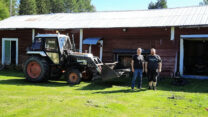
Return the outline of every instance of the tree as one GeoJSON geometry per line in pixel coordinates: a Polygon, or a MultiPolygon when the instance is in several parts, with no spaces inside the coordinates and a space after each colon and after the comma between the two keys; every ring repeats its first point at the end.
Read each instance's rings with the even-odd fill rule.
{"type": "Polygon", "coordinates": [[[36,0],[36,8],[37,12],[36,10],[37,14],[45,14],[49,13],[50,9],[49,6],[48,8],[46,4],[48,3],[44,0],[36,0]]]}
{"type": "Polygon", "coordinates": [[[208,0],[203,0],[203,2],[200,2],[200,5],[208,5],[208,0]]]}
{"type": "Polygon", "coordinates": [[[150,5],[149,3],[148,9],[158,9],[167,8],[167,1],[165,0],[158,0],[156,3],[150,2],[150,5]]]}
{"type": "MultiPolygon", "coordinates": [[[[11,16],[19,14],[18,13],[18,7],[17,0],[12,0],[12,10],[11,14],[10,14],[11,16]]],[[[10,2],[11,0],[2,0],[5,4],[9,11],[10,12],[10,2]]]]}
{"type": "Polygon", "coordinates": [[[22,15],[27,15],[36,14],[36,1],[34,0],[20,0],[19,10],[19,14],[22,15]]]}
{"type": "Polygon", "coordinates": [[[1,20],[5,18],[9,17],[9,10],[4,1],[0,0],[0,20],[1,20]]]}
{"type": "Polygon", "coordinates": [[[66,12],[65,8],[64,7],[64,0],[51,0],[51,12],[54,13],[61,13],[66,12]]]}
{"type": "Polygon", "coordinates": [[[91,4],[91,0],[64,0],[66,12],[91,12],[95,11],[95,7],[92,5],[91,4]]]}

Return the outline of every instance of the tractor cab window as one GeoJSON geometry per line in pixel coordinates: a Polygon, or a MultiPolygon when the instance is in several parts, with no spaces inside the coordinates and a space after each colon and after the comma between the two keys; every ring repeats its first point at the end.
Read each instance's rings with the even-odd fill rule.
{"type": "Polygon", "coordinates": [[[51,52],[58,52],[57,39],[55,38],[46,38],[45,41],[45,50],[51,52]]]}
{"type": "Polygon", "coordinates": [[[68,37],[60,37],[59,40],[59,44],[61,53],[63,53],[64,50],[70,51],[72,48],[70,40],[68,37]]]}
{"type": "Polygon", "coordinates": [[[34,50],[42,50],[42,38],[35,38],[34,43],[32,45],[31,49],[34,50]]]}
{"type": "Polygon", "coordinates": [[[60,48],[63,48],[65,50],[70,50],[71,48],[71,43],[69,39],[70,38],[64,37],[60,37],[59,40],[60,48]]]}
{"type": "Polygon", "coordinates": [[[63,50],[67,50],[72,49],[72,47],[70,39],[68,38],[66,42],[66,43],[63,48],[65,49],[63,50]]]}

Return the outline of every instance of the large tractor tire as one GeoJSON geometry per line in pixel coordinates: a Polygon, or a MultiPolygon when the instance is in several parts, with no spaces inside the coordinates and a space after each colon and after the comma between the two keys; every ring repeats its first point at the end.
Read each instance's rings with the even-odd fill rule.
{"type": "Polygon", "coordinates": [[[67,71],[65,75],[65,77],[68,83],[72,85],[75,85],[80,83],[81,82],[82,74],[78,69],[71,69],[67,70],[67,71]]]}
{"type": "Polygon", "coordinates": [[[27,80],[33,82],[38,82],[47,81],[49,76],[49,67],[48,63],[45,59],[35,56],[34,56],[30,57],[30,58],[26,60],[24,67],[24,72],[27,80]]]}

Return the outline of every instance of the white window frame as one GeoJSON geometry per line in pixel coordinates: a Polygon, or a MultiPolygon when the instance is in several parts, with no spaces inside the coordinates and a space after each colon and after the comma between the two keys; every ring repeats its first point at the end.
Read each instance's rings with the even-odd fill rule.
{"type": "Polygon", "coordinates": [[[183,71],[184,67],[184,39],[187,40],[192,40],[197,39],[202,40],[200,39],[207,38],[208,40],[208,34],[196,34],[192,35],[180,35],[180,62],[179,67],[180,75],[185,78],[189,78],[202,79],[208,79],[208,76],[204,76],[190,75],[184,75],[183,71]]]}
{"type": "Polygon", "coordinates": [[[18,65],[18,38],[2,38],[2,64],[5,64],[5,41],[16,41],[16,65],[18,65]]]}

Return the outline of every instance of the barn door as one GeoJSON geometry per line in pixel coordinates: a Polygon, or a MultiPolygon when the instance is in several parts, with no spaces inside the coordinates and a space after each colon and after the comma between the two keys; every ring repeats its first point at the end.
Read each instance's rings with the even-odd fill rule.
{"type": "Polygon", "coordinates": [[[2,39],[2,64],[7,65],[14,64],[18,64],[18,40],[16,39],[15,39],[6,38],[2,39]]]}
{"type": "Polygon", "coordinates": [[[4,61],[5,65],[10,65],[11,63],[11,41],[7,40],[5,40],[5,63],[4,61]]]}

